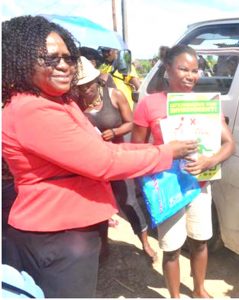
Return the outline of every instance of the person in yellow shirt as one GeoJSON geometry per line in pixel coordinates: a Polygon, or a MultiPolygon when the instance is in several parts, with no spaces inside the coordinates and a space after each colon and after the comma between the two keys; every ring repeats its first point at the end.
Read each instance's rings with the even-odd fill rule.
{"type": "Polygon", "coordinates": [[[131,70],[130,72],[125,74],[125,72],[120,71],[118,67],[118,52],[120,52],[116,49],[105,47],[100,47],[100,50],[102,54],[104,59],[104,63],[100,66],[100,71],[103,73],[109,73],[112,75],[117,88],[122,91],[125,95],[127,99],[131,109],[133,111],[134,103],[132,96],[132,92],[136,91],[139,89],[140,85],[140,81],[137,73],[135,68],[131,63],[131,70]]]}

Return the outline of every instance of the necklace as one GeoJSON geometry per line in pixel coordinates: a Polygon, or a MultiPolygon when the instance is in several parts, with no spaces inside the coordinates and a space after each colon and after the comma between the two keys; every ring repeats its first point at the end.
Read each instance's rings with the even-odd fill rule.
{"type": "Polygon", "coordinates": [[[84,103],[85,107],[89,108],[93,108],[100,105],[102,102],[102,87],[99,87],[98,91],[98,95],[96,99],[94,99],[91,103],[87,103],[87,100],[86,102],[84,98],[84,103]]]}

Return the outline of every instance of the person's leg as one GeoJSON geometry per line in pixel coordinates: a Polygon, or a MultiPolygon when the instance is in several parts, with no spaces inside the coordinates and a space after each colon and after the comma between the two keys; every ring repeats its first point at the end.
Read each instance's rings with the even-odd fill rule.
{"type": "Polygon", "coordinates": [[[85,231],[79,230],[69,230],[53,233],[34,233],[21,231],[12,229],[12,237],[17,244],[21,258],[24,271],[28,272],[43,291],[46,298],[91,298],[95,296],[98,271],[98,264],[100,248],[100,242],[98,228],[94,227],[85,231]]]}
{"type": "Polygon", "coordinates": [[[136,194],[134,180],[130,179],[123,181],[116,181],[112,182],[112,188],[118,204],[120,208],[126,216],[134,232],[139,238],[142,244],[143,249],[146,254],[155,262],[157,258],[157,254],[151,247],[148,240],[147,223],[143,212],[140,206],[136,197],[136,194]]]}
{"type": "Polygon", "coordinates": [[[204,287],[204,283],[206,275],[208,257],[207,240],[211,238],[212,234],[211,206],[211,189],[210,184],[206,184],[201,190],[200,194],[188,207],[186,211],[187,221],[187,225],[188,239],[191,252],[190,260],[193,279],[194,284],[194,288],[192,296],[198,298],[209,298],[210,296],[204,287]]]}
{"type": "Polygon", "coordinates": [[[180,248],[184,243],[187,237],[186,232],[186,223],[185,210],[183,209],[168,219],[158,226],[158,231],[159,245],[163,252],[163,262],[162,264],[165,281],[171,297],[174,298],[180,298],[180,269],[179,262],[180,248]]]}
{"type": "Polygon", "coordinates": [[[149,257],[152,261],[154,263],[158,260],[158,256],[156,251],[154,251],[149,243],[148,238],[148,234],[147,227],[145,230],[141,231],[138,235],[139,238],[142,244],[143,249],[146,255],[150,256],[149,257]]]}
{"type": "Polygon", "coordinates": [[[205,241],[197,241],[190,238],[188,238],[189,243],[191,252],[190,260],[191,266],[191,270],[193,278],[194,285],[194,289],[192,294],[193,298],[209,298],[211,297],[205,289],[204,286],[204,282],[206,274],[208,257],[207,242],[205,241]]]}
{"type": "Polygon", "coordinates": [[[180,272],[179,261],[180,249],[177,249],[179,250],[168,252],[163,251],[163,271],[166,284],[167,287],[169,291],[171,299],[172,298],[180,298],[180,272]]]}

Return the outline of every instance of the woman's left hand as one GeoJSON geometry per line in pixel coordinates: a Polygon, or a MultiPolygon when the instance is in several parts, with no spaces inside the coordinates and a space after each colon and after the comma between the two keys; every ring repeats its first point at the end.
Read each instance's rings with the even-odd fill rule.
{"type": "Polygon", "coordinates": [[[110,141],[115,137],[115,133],[113,129],[108,129],[102,132],[102,138],[106,141],[110,141]]]}
{"type": "Polygon", "coordinates": [[[214,167],[213,156],[211,157],[207,157],[202,155],[196,161],[192,161],[189,157],[189,161],[184,168],[186,171],[193,175],[197,175],[205,171],[214,167]]]}

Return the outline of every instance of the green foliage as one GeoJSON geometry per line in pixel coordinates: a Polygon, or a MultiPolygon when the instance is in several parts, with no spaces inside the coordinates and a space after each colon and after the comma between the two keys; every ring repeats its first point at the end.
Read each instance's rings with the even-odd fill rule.
{"type": "Polygon", "coordinates": [[[139,59],[134,62],[134,63],[136,70],[140,78],[145,78],[145,76],[146,76],[153,66],[153,60],[151,59],[146,60],[146,59],[139,60],[141,59],[139,59]]]}

